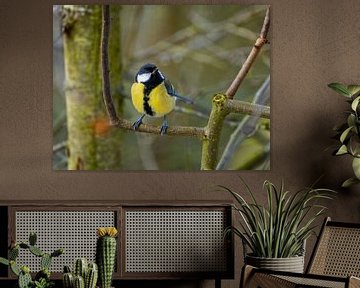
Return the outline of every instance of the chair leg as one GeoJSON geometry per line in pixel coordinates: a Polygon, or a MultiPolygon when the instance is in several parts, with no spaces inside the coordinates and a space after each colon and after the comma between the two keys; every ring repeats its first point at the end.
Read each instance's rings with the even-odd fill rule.
{"type": "Polygon", "coordinates": [[[360,278],[355,277],[351,276],[350,278],[349,276],[349,280],[348,284],[349,283],[348,287],[351,288],[360,288],[360,278]]]}
{"type": "Polygon", "coordinates": [[[221,279],[220,278],[216,278],[215,281],[215,288],[221,288],[221,279]]]}
{"type": "Polygon", "coordinates": [[[243,266],[241,276],[239,288],[246,288],[249,284],[252,276],[254,269],[255,268],[249,265],[244,265],[244,268],[243,266]]]}
{"type": "Polygon", "coordinates": [[[240,288],[272,288],[276,287],[289,288],[295,288],[296,284],[283,279],[277,277],[267,273],[258,272],[256,271],[257,269],[249,265],[247,265],[243,267],[241,279],[240,284],[240,288]]]}

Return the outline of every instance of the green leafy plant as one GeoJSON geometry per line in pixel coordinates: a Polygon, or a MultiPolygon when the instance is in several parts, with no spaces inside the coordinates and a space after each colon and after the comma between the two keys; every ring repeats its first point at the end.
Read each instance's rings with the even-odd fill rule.
{"type": "Polygon", "coordinates": [[[349,154],[353,157],[352,163],[352,167],[354,172],[354,176],[346,180],[341,186],[346,187],[356,184],[360,183],[360,103],[360,85],[345,85],[338,83],[332,83],[328,85],[328,86],[339,94],[347,98],[347,102],[351,105],[350,110],[346,113],[348,114],[346,122],[339,125],[334,128],[337,133],[336,138],[340,139],[340,144],[334,152],[333,154],[337,156],[349,154]]]}
{"type": "Polygon", "coordinates": [[[38,281],[35,280],[33,283],[33,287],[38,288],[49,288],[54,286],[54,282],[50,282],[44,278],[42,278],[38,281]]]}
{"type": "Polygon", "coordinates": [[[51,274],[49,270],[53,257],[57,257],[63,254],[63,249],[58,249],[49,254],[44,252],[38,247],[36,246],[37,238],[36,233],[30,233],[29,238],[29,243],[22,242],[16,243],[12,243],[9,249],[8,254],[8,259],[0,257],[0,263],[9,266],[12,271],[18,278],[18,288],[51,288],[54,284],[50,279],[51,274]],[[25,265],[19,266],[16,262],[20,249],[24,249],[27,250],[34,255],[40,258],[40,263],[41,269],[35,276],[34,281],[31,276],[29,267],[25,265]]]}
{"type": "Polygon", "coordinates": [[[317,204],[318,200],[323,199],[332,199],[331,195],[334,191],[327,189],[323,189],[305,188],[294,193],[284,190],[283,182],[279,189],[273,184],[266,180],[264,183],[264,188],[267,193],[267,207],[258,203],[249,187],[244,183],[247,192],[251,198],[251,202],[246,201],[241,195],[224,186],[219,186],[227,191],[235,198],[236,202],[233,207],[240,214],[240,228],[234,227],[230,227],[225,231],[226,233],[232,232],[241,238],[244,244],[248,246],[252,252],[252,256],[258,257],[275,258],[285,258],[297,256],[302,254],[304,242],[313,233],[316,226],[314,222],[318,217],[324,213],[326,207],[317,204]]]}

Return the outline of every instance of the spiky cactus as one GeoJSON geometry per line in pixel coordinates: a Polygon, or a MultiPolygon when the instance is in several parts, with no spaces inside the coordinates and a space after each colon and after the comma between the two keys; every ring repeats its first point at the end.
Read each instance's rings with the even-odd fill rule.
{"type": "Polygon", "coordinates": [[[64,273],[62,277],[63,285],[64,288],[73,288],[74,277],[72,273],[64,273]]]}
{"type": "Polygon", "coordinates": [[[85,278],[86,272],[88,268],[88,262],[86,258],[78,258],[75,262],[74,268],[74,272],[75,276],[81,276],[84,280],[85,278]]]}
{"type": "Polygon", "coordinates": [[[97,281],[98,277],[98,267],[96,263],[89,263],[85,278],[85,288],[95,288],[96,286],[97,281]]]}
{"type": "Polygon", "coordinates": [[[74,267],[74,271],[72,274],[70,267],[64,266],[63,280],[63,284],[64,288],[81,288],[84,284],[83,288],[95,288],[97,283],[98,275],[98,268],[96,263],[89,262],[84,258],[80,258],[75,260],[74,267]]]}
{"type": "Polygon", "coordinates": [[[111,286],[112,277],[114,269],[116,254],[116,245],[117,247],[116,241],[117,231],[115,227],[102,227],[97,229],[97,234],[98,236],[96,250],[96,259],[99,270],[99,283],[100,288],[110,288],[111,286]]]}

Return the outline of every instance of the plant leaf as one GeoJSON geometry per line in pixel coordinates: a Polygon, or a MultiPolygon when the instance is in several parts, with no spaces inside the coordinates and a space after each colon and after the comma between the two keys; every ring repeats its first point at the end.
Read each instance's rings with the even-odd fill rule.
{"type": "Polygon", "coordinates": [[[356,116],[354,114],[350,113],[347,119],[347,123],[349,127],[351,126],[355,126],[355,122],[356,116]]]}
{"type": "Polygon", "coordinates": [[[358,184],[360,183],[360,180],[355,177],[351,177],[353,178],[350,178],[343,182],[342,187],[347,188],[353,185],[358,184]]]}
{"type": "Polygon", "coordinates": [[[353,160],[352,165],[353,170],[356,177],[356,178],[360,180],[360,158],[356,158],[356,156],[353,160]]]}
{"type": "Polygon", "coordinates": [[[346,139],[350,131],[352,130],[353,126],[348,127],[341,135],[340,138],[341,143],[345,143],[344,142],[346,139]]]}
{"type": "Polygon", "coordinates": [[[348,90],[347,86],[340,83],[331,83],[327,85],[329,86],[328,87],[332,89],[341,95],[347,97],[351,97],[351,93],[348,90]]]}
{"type": "Polygon", "coordinates": [[[356,110],[359,104],[360,98],[360,96],[356,97],[352,102],[351,107],[353,111],[357,111],[356,110]]]}
{"type": "Polygon", "coordinates": [[[347,89],[351,96],[355,95],[360,92],[360,85],[349,85],[348,84],[347,89]]]}
{"type": "Polygon", "coordinates": [[[350,139],[347,145],[347,150],[348,148],[349,153],[355,157],[359,157],[360,155],[360,139],[358,135],[357,134],[353,134],[350,138],[350,139]]]}
{"type": "Polygon", "coordinates": [[[347,149],[346,145],[342,145],[338,150],[335,155],[343,155],[348,153],[348,149],[347,149]]]}

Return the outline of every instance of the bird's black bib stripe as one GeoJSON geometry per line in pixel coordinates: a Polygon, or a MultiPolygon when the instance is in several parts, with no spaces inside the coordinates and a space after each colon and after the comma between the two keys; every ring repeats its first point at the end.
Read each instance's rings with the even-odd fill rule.
{"type": "Polygon", "coordinates": [[[150,93],[153,88],[149,89],[146,87],[145,86],[144,91],[143,104],[144,110],[147,115],[153,116],[154,114],[154,113],[151,108],[148,102],[149,102],[150,99],[149,96],[150,93]]]}

